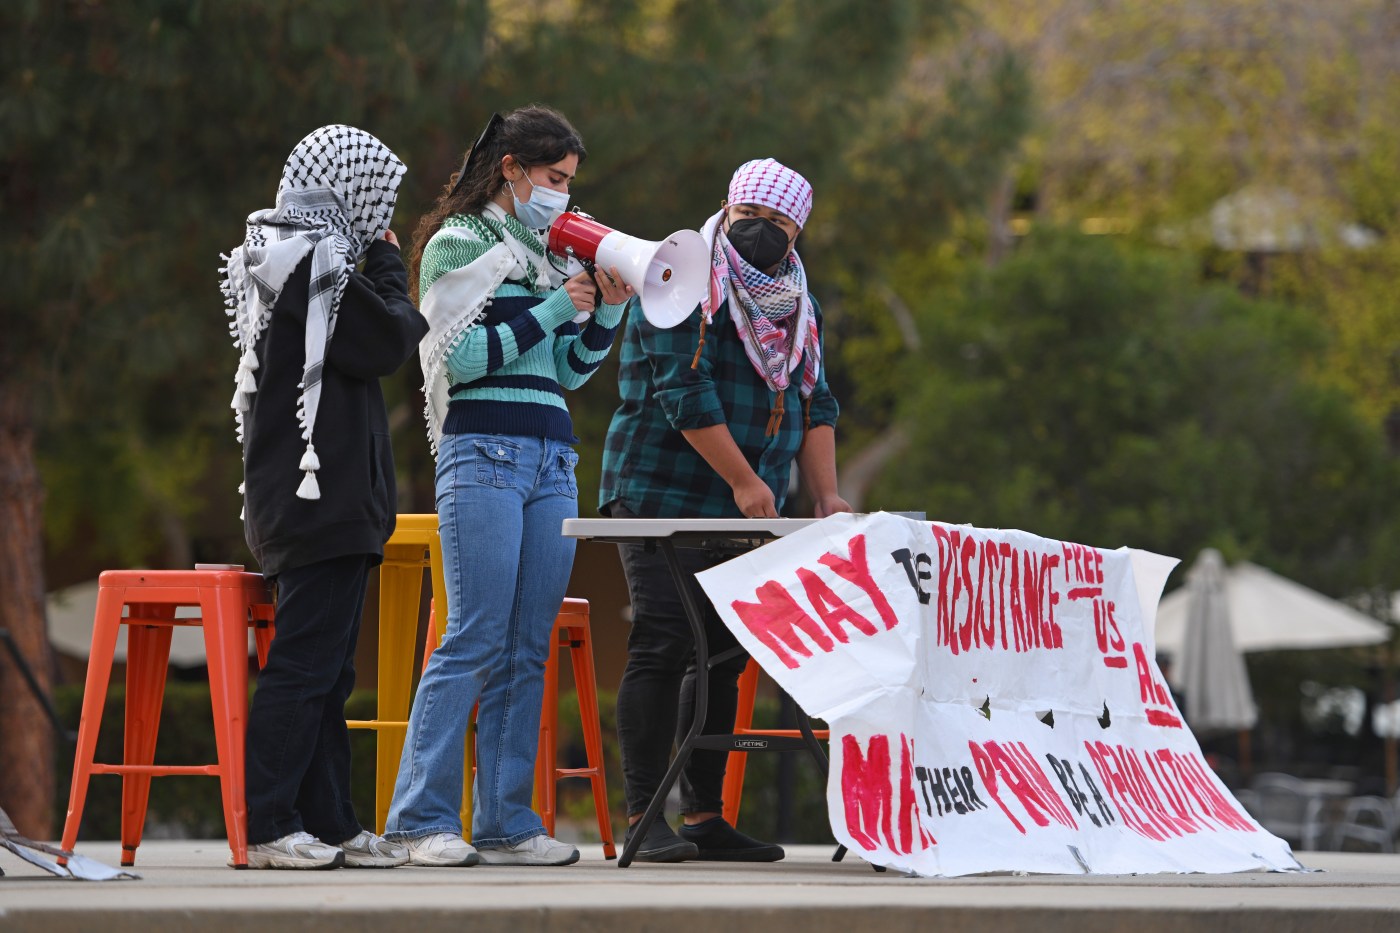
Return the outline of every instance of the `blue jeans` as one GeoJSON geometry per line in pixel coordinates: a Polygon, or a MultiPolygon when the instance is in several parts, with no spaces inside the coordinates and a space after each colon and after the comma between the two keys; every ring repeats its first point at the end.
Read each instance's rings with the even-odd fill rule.
{"type": "Polygon", "coordinates": [[[386,829],[388,838],[412,838],[438,832],[461,833],[460,812],[466,729],[472,709],[479,702],[477,725],[477,773],[474,786],[473,843],[484,848],[513,845],[546,831],[531,806],[545,663],[551,648],[553,626],[567,588],[576,542],[561,535],[562,520],[577,516],[576,453],[565,443],[549,439],[449,433],[438,448],[436,487],[444,570],[449,602],[446,632],[422,676],[414,701],[386,829]]]}

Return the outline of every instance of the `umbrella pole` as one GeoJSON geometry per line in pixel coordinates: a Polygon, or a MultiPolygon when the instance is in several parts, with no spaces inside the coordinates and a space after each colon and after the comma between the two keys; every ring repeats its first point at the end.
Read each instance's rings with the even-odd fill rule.
{"type": "MultiPolygon", "coordinates": [[[[1388,591],[1377,588],[1373,591],[1373,613],[1378,619],[1391,626],[1391,638],[1380,648],[1381,670],[1381,702],[1387,709],[1396,700],[1396,667],[1397,642],[1400,638],[1400,627],[1391,616],[1388,591]]],[[[1390,722],[1385,730],[1386,734],[1382,736],[1384,777],[1387,796],[1394,796],[1400,786],[1400,764],[1395,733],[1395,722],[1390,722]]]]}
{"type": "Polygon", "coordinates": [[[1252,778],[1252,754],[1251,733],[1249,729],[1242,729],[1237,732],[1238,754],[1240,773],[1240,778],[1242,785],[1247,785],[1252,778]]]}
{"type": "MultiPolygon", "coordinates": [[[[1387,796],[1394,796],[1400,786],[1400,770],[1397,751],[1397,745],[1393,722],[1383,738],[1383,751],[1385,782],[1387,796]]],[[[1385,646],[1383,671],[1384,683],[1382,694],[1386,704],[1392,703],[1396,696],[1394,665],[1395,659],[1395,644],[1393,640],[1385,646]]]]}

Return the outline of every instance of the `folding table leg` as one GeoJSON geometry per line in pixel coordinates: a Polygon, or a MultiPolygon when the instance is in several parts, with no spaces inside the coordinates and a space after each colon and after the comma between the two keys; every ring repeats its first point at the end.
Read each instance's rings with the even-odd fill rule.
{"type": "Polygon", "coordinates": [[[643,815],[625,845],[618,861],[618,868],[625,868],[629,866],[648,829],[663,809],[667,796],[695,747],[695,740],[703,730],[707,714],[708,694],[708,647],[699,606],[695,599],[689,578],[681,565],[673,543],[668,539],[662,539],[659,544],[669,567],[692,631],[696,657],[696,670],[701,675],[696,677],[695,710],[690,728],[677,750],[671,765],[643,815]]]}

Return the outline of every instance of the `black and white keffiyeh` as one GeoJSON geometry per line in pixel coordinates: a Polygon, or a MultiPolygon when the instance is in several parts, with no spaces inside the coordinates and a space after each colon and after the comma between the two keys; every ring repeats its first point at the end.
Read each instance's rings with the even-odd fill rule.
{"type": "Polygon", "coordinates": [[[404,164],[391,150],[371,134],[347,125],[329,125],[314,131],[298,143],[285,163],[274,207],[249,215],[245,240],[227,256],[222,287],[235,346],[241,352],[232,404],[242,442],[245,415],[258,388],[253,373],[260,367],[255,348],[286,281],[310,251],[312,259],[305,337],[305,362],[297,415],[306,449],[299,466],[305,474],[296,495],[307,500],[321,497],[315,475],[320,466],[312,439],[320,397],[322,368],[335,327],[337,310],[351,271],[390,226],[404,164]]]}

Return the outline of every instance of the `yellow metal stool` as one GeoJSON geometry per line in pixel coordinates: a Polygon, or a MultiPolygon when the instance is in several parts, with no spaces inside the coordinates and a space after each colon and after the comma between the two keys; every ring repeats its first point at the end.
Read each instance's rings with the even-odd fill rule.
{"type": "MultiPolygon", "coordinates": [[[[395,531],[387,542],[379,576],[378,694],[375,720],[347,720],[349,728],[376,730],[376,833],[384,831],[402,751],[413,690],[413,658],[417,646],[423,572],[430,573],[433,598],[438,606],[447,607],[437,514],[399,514],[395,531]]],[[[470,782],[462,805],[464,814],[471,813],[470,782]]],[[[443,611],[438,626],[444,627],[447,612],[443,611]]]]}

